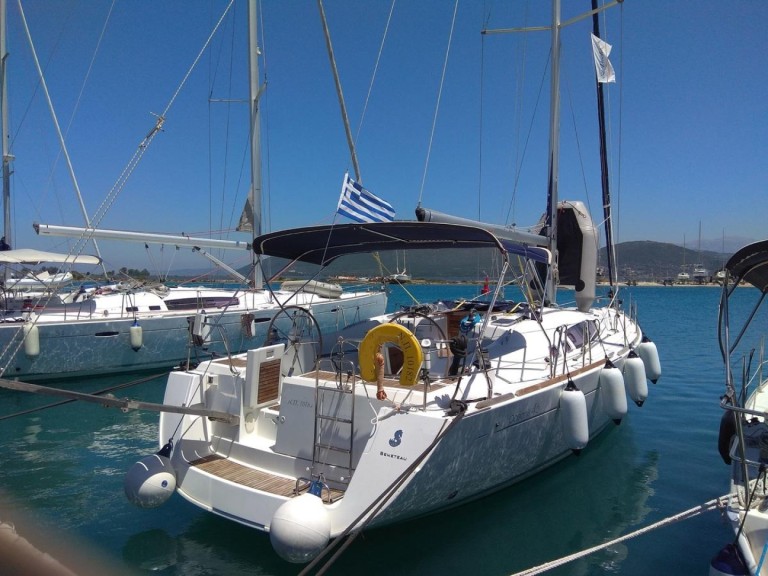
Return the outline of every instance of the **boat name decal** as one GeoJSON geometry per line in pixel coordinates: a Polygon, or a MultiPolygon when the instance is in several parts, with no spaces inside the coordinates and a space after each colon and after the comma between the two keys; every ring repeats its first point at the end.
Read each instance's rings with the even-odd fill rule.
{"type": "Polygon", "coordinates": [[[287,405],[297,406],[301,408],[312,408],[312,403],[308,401],[295,399],[285,401],[287,405]]]}
{"type": "Polygon", "coordinates": [[[540,410],[538,403],[532,409],[510,415],[508,418],[496,422],[494,426],[494,432],[499,432],[527,420],[532,419],[540,410]]]}
{"type": "Polygon", "coordinates": [[[393,459],[405,461],[409,460],[406,457],[394,454],[392,454],[382,451],[380,451],[380,455],[386,457],[393,459]]]}

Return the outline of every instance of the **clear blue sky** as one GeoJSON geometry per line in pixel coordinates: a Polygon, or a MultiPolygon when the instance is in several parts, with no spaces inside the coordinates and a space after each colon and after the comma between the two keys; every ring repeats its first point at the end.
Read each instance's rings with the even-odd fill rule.
{"type": "MultiPolygon", "coordinates": [[[[368,93],[391,6],[389,1],[324,0],[325,7],[359,157],[364,186],[394,204],[399,218],[411,219],[420,195],[425,206],[494,223],[534,224],[545,207],[548,94],[538,92],[550,49],[548,33],[481,36],[480,29],[524,26],[526,7],[522,2],[460,2],[428,165],[427,154],[455,3],[446,0],[403,1],[396,3],[373,86],[368,93]]],[[[628,0],[607,14],[602,35],[615,47],[611,57],[619,81],[609,87],[612,182],[620,240],[651,240],[696,246],[699,232],[717,248],[722,235],[749,240],[766,237],[768,172],[768,65],[767,3],[759,0],[741,2],[628,0]]],[[[164,111],[228,2],[190,2],[31,0],[22,3],[88,212],[93,216],[154,123],[153,113],[164,111]]],[[[245,2],[239,0],[169,110],[163,132],[156,138],[99,226],[139,231],[207,235],[209,230],[234,229],[248,190],[246,104],[208,101],[246,99],[245,2]]],[[[262,106],[266,230],[332,222],[344,171],[352,169],[315,0],[266,0],[262,7],[262,75],[269,80],[262,106]]],[[[23,32],[16,2],[9,2],[8,76],[13,154],[14,246],[67,251],[67,241],[34,236],[32,221],[79,226],[83,220],[23,32]]],[[[564,30],[560,198],[587,201],[597,222],[601,217],[589,19],[564,30]]],[[[101,241],[100,246],[109,268],[124,266],[164,270],[169,266],[206,266],[199,256],[152,246],[149,258],[141,245],[101,241]]],[[[536,0],[527,9],[528,25],[548,25],[549,2],[536,0]]],[[[564,1],[564,20],[586,10],[590,2],[564,1]]],[[[245,256],[229,253],[224,260],[242,266],[245,256]]],[[[245,240],[245,235],[228,231],[224,237],[245,240]]]]}

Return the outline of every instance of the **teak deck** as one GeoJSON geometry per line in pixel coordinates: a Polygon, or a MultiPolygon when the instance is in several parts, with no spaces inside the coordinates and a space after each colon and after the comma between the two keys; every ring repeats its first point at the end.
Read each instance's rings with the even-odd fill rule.
{"type": "MultiPolygon", "coordinates": [[[[191,462],[190,465],[217,477],[268,493],[286,497],[297,495],[295,491],[296,485],[295,479],[274,475],[268,472],[251,468],[217,455],[211,455],[191,462]]],[[[342,497],[344,492],[334,488],[330,489],[331,501],[335,501],[342,497]]],[[[309,486],[306,482],[299,486],[299,494],[305,492],[309,486]]]]}

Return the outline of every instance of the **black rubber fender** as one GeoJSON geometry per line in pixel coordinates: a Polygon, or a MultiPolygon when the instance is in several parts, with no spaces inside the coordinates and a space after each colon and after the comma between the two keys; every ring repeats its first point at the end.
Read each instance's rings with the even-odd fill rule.
{"type": "Polygon", "coordinates": [[[719,428],[718,445],[718,451],[725,464],[729,465],[733,462],[730,456],[730,448],[731,440],[736,431],[736,413],[726,409],[722,415],[719,428]]]}

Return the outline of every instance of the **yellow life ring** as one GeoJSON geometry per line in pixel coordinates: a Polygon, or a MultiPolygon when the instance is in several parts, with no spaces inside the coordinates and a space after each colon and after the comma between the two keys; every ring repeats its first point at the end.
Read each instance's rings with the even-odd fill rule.
{"type": "Polygon", "coordinates": [[[370,329],[360,344],[359,353],[360,374],[362,379],[369,382],[376,382],[376,376],[375,355],[378,351],[380,346],[387,342],[397,345],[402,351],[404,359],[399,381],[401,385],[411,386],[417,383],[421,366],[423,361],[423,352],[417,339],[408,329],[398,323],[385,323],[370,329]]]}

